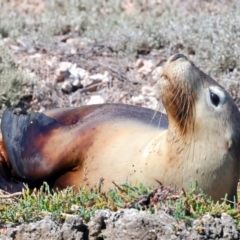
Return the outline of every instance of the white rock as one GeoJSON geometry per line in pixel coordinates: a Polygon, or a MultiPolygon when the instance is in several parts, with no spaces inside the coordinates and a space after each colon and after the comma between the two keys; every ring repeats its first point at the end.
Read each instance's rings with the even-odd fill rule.
{"type": "Polygon", "coordinates": [[[77,68],[77,65],[75,64],[73,64],[71,68],[70,67],[69,71],[73,79],[79,79],[80,77],[79,72],[77,68]]]}
{"type": "Polygon", "coordinates": [[[87,46],[87,42],[81,41],[80,39],[76,38],[70,38],[66,40],[66,44],[73,45],[83,46],[83,47],[87,46]]]}
{"type": "Polygon", "coordinates": [[[76,44],[79,42],[79,39],[73,38],[69,38],[66,40],[66,44],[71,44],[69,45],[76,44]]]}
{"type": "Polygon", "coordinates": [[[137,72],[140,74],[145,75],[147,75],[152,72],[155,66],[154,62],[151,60],[143,60],[143,66],[139,68],[137,72]]]}
{"type": "Polygon", "coordinates": [[[79,209],[81,208],[77,205],[75,204],[73,204],[72,206],[71,204],[70,210],[74,212],[78,210],[79,209]]]}
{"type": "Polygon", "coordinates": [[[98,95],[95,95],[91,96],[87,103],[86,104],[86,105],[101,104],[105,102],[105,101],[102,96],[98,95]]]}
{"type": "Polygon", "coordinates": [[[77,53],[77,49],[75,48],[71,48],[70,53],[72,54],[76,54],[77,53]]]}
{"type": "Polygon", "coordinates": [[[140,68],[144,66],[143,59],[138,59],[135,64],[135,67],[139,69],[140,68]]]}
{"type": "Polygon", "coordinates": [[[92,75],[88,78],[93,81],[99,80],[102,80],[103,76],[103,74],[94,74],[96,75],[92,75]]]}
{"type": "Polygon", "coordinates": [[[94,82],[87,77],[86,77],[81,81],[81,85],[82,84],[84,88],[88,86],[94,82]]]}
{"type": "Polygon", "coordinates": [[[155,88],[151,86],[148,86],[144,85],[146,86],[142,86],[141,91],[144,96],[155,96],[155,92],[156,92],[155,88]]]}
{"type": "Polygon", "coordinates": [[[145,98],[146,102],[146,107],[150,108],[154,110],[156,110],[158,107],[158,102],[156,98],[152,96],[147,97],[145,98]]]}
{"type": "Polygon", "coordinates": [[[77,67],[79,68],[75,69],[77,70],[80,78],[81,79],[89,78],[89,72],[82,68],[77,67]]]}
{"type": "Polygon", "coordinates": [[[63,71],[59,69],[56,70],[55,78],[57,82],[62,82],[68,78],[70,78],[68,77],[72,74],[68,71],[69,70],[63,71]]]}
{"type": "Polygon", "coordinates": [[[10,49],[16,52],[20,50],[20,47],[16,45],[12,44],[10,45],[10,49]]]}
{"type": "Polygon", "coordinates": [[[162,71],[163,68],[160,66],[156,68],[152,71],[151,76],[152,74],[152,79],[157,82],[160,78],[162,71]]]}
{"type": "Polygon", "coordinates": [[[76,78],[72,83],[72,87],[73,86],[77,88],[80,88],[81,86],[82,85],[80,80],[76,78]]]}
{"type": "Polygon", "coordinates": [[[58,61],[57,57],[55,56],[53,56],[50,60],[46,60],[46,64],[51,68],[55,68],[58,61]]]}
{"type": "Polygon", "coordinates": [[[51,68],[54,66],[52,61],[48,60],[46,60],[47,67],[48,66],[51,68]]]}
{"type": "Polygon", "coordinates": [[[81,83],[83,86],[84,87],[85,87],[92,83],[92,82],[89,78],[89,72],[82,68],[78,68],[80,67],[76,68],[76,70],[78,77],[81,81],[81,83]]]}
{"type": "Polygon", "coordinates": [[[112,79],[112,78],[108,71],[105,71],[104,73],[104,77],[102,81],[103,83],[107,83],[111,81],[112,79]]]}
{"type": "Polygon", "coordinates": [[[84,88],[85,87],[86,87],[94,83],[100,83],[100,82],[104,83],[108,83],[111,79],[111,77],[108,71],[105,71],[104,74],[96,74],[89,76],[89,73],[87,72],[88,74],[85,73],[85,75],[82,81],[81,82],[84,88]]]}
{"type": "Polygon", "coordinates": [[[70,70],[73,64],[70,62],[60,62],[60,67],[58,68],[62,71],[65,71],[70,70]]]}
{"type": "Polygon", "coordinates": [[[131,99],[132,103],[135,104],[143,104],[144,103],[144,99],[143,95],[139,95],[137,96],[132,96],[131,99]]]}
{"type": "Polygon", "coordinates": [[[43,55],[39,53],[35,53],[37,54],[30,55],[30,58],[34,59],[37,58],[41,58],[42,56],[43,55]]]}
{"type": "Polygon", "coordinates": [[[67,92],[65,93],[70,93],[72,90],[72,84],[68,81],[64,81],[66,82],[63,82],[61,87],[62,91],[67,92]]]}
{"type": "Polygon", "coordinates": [[[71,74],[69,70],[72,66],[72,63],[70,62],[62,62],[61,61],[60,66],[56,71],[55,77],[56,81],[63,81],[68,78],[69,78],[71,74]]]}
{"type": "Polygon", "coordinates": [[[73,64],[72,65],[70,69],[69,68],[70,72],[76,70],[77,68],[77,64],[75,63],[73,64]]]}
{"type": "Polygon", "coordinates": [[[88,78],[94,82],[95,81],[101,81],[105,83],[109,82],[110,80],[110,75],[108,71],[105,71],[104,74],[98,74],[92,75],[88,78]]]}

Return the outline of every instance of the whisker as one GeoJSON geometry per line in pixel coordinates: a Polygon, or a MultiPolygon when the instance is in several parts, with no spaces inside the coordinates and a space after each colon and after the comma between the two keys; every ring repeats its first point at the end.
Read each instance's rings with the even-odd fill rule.
{"type": "MultiPolygon", "coordinates": [[[[162,117],[164,113],[161,111],[160,110],[161,110],[160,108],[160,104],[161,104],[159,100],[157,108],[158,110],[157,112],[157,110],[155,111],[150,123],[152,123],[152,122],[155,117],[158,111],[159,112],[160,112],[160,115],[157,127],[159,130],[160,128],[162,117]]],[[[160,97],[162,97],[162,89],[161,84],[157,84],[157,86],[156,86],[158,90],[159,93],[160,91],[160,97]]]]}
{"type": "Polygon", "coordinates": [[[180,120],[180,124],[183,120],[184,122],[184,124],[183,131],[181,132],[185,133],[186,126],[189,124],[187,121],[190,120],[189,117],[189,112],[190,106],[191,104],[190,103],[191,99],[190,101],[188,94],[187,96],[188,100],[184,102],[187,102],[188,105],[186,111],[185,110],[185,115],[181,117],[183,118],[180,120]]]}

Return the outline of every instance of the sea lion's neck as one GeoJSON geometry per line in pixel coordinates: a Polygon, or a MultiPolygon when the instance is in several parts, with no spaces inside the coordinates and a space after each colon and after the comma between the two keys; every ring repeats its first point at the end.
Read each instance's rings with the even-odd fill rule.
{"type": "Polygon", "coordinates": [[[15,192],[20,191],[24,188],[24,186],[23,182],[18,181],[13,174],[12,167],[8,157],[2,137],[1,132],[0,135],[0,189],[4,189],[3,190],[8,192],[11,193],[15,192]]]}

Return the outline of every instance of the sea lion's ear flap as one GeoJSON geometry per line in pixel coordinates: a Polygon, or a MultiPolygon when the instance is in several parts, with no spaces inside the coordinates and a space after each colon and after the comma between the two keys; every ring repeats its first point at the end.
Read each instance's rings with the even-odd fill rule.
{"type": "Polygon", "coordinates": [[[1,127],[3,140],[6,151],[9,158],[14,171],[18,176],[27,179],[32,175],[33,175],[36,180],[39,177],[33,172],[36,172],[36,168],[41,167],[41,152],[44,142],[43,137],[48,135],[52,130],[59,127],[59,123],[54,119],[45,115],[44,113],[31,113],[28,115],[15,115],[10,109],[6,109],[3,114],[2,118],[1,127]]]}

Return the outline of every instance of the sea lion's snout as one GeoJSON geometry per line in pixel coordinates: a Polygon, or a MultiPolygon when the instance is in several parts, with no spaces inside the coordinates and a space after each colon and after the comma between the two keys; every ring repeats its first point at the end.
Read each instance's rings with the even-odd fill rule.
{"type": "Polygon", "coordinates": [[[187,81],[191,81],[191,78],[188,77],[190,71],[193,71],[194,65],[186,56],[180,53],[173,55],[168,59],[168,60],[163,68],[163,70],[161,76],[162,78],[166,78],[169,80],[171,79],[180,84],[181,84],[187,80],[187,81]],[[176,80],[176,81],[174,80],[175,78],[176,80]]]}
{"type": "Polygon", "coordinates": [[[177,54],[173,56],[172,57],[170,60],[172,62],[176,61],[178,59],[182,58],[187,60],[187,57],[185,55],[181,54],[177,54]]]}

